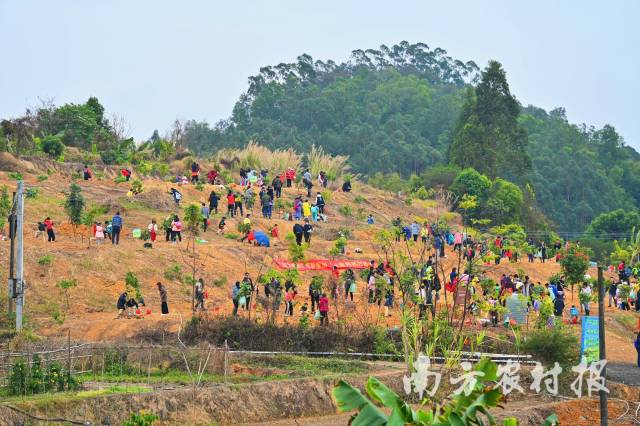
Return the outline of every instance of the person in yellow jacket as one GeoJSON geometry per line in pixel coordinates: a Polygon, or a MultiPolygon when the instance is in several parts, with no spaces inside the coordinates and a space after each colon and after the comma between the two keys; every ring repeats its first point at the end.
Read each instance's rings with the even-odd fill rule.
{"type": "Polygon", "coordinates": [[[429,235],[428,230],[426,226],[425,226],[421,228],[420,232],[421,240],[423,244],[427,244],[429,235]]]}
{"type": "Polygon", "coordinates": [[[311,205],[309,202],[309,200],[305,200],[302,206],[303,213],[303,217],[305,218],[309,218],[311,215],[311,205]]]}

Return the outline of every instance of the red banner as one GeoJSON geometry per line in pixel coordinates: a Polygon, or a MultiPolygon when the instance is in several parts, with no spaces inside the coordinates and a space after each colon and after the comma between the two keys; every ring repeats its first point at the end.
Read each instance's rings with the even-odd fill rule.
{"type": "Polygon", "coordinates": [[[297,267],[298,271],[321,270],[332,270],[334,265],[339,269],[367,269],[370,265],[370,261],[366,260],[341,260],[319,259],[313,259],[302,262],[295,263],[284,259],[274,259],[274,262],[279,269],[293,269],[297,267]]]}

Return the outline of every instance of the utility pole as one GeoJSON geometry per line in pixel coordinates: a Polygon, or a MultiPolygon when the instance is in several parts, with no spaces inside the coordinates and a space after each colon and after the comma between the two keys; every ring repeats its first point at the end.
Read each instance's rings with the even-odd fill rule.
{"type": "Polygon", "coordinates": [[[14,283],[16,291],[14,296],[16,299],[16,331],[20,331],[22,328],[22,323],[24,300],[24,274],[23,251],[23,234],[24,212],[24,183],[21,179],[18,183],[18,186],[16,196],[16,206],[15,219],[16,227],[15,236],[17,248],[16,259],[16,275],[14,283]]]}
{"type": "Polygon", "coordinates": [[[14,191],[12,201],[12,208],[8,218],[9,228],[10,247],[9,260],[8,290],[8,312],[9,318],[13,315],[13,299],[15,295],[15,233],[16,229],[15,225],[15,198],[16,194],[14,191]]]}
{"type": "MultiPolygon", "coordinates": [[[[599,338],[599,360],[606,360],[605,347],[606,349],[605,341],[604,304],[605,294],[603,274],[603,268],[599,264],[598,269],[598,294],[599,338]]],[[[600,422],[601,426],[608,426],[608,416],[607,393],[604,389],[599,391],[600,415],[600,422]]],[[[604,381],[603,386],[606,386],[606,364],[602,368],[601,376],[604,381]]]]}

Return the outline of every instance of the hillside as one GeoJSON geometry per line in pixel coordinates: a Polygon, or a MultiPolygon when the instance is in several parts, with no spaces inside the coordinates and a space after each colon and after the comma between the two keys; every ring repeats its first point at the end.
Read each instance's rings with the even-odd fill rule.
{"type": "MultiPolygon", "coordinates": [[[[77,180],[89,208],[101,207],[106,210],[96,220],[108,220],[117,210],[122,213],[125,225],[121,244],[115,247],[107,242],[99,245],[89,239],[89,230],[82,226],[75,236],[63,210],[64,194],[78,165],[70,164],[63,165],[40,159],[15,159],[3,156],[4,170],[22,169],[27,188],[37,188],[37,197],[26,199],[25,264],[27,286],[26,301],[27,326],[37,334],[52,337],[64,337],[69,329],[73,339],[94,341],[118,340],[145,330],[175,332],[191,317],[191,287],[177,279],[167,279],[164,272],[179,264],[185,276],[189,273],[188,245],[184,240],[181,244],[166,243],[161,237],[152,249],[143,248],[142,241],[131,237],[132,228],[144,228],[151,218],[161,219],[170,213],[181,214],[166,193],[173,184],[149,177],[142,177],[144,192],[128,198],[129,183],[114,183],[115,170],[107,166],[95,170],[101,177],[89,181],[77,180]],[[139,320],[116,319],[115,301],[125,287],[124,279],[127,272],[134,272],[139,279],[141,291],[152,313],[139,320]],[[53,244],[35,236],[35,223],[49,215],[56,223],[57,240],[53,244]],[[159,297],[154,284],[160,280],[168,287],[171,316],[159,316],[159,297]],[[69,290],[69,311],[66,311],[65,293],[56,284],[63,279],[77,279],[78,286],[69,290]],[[41,260],[49,256],[50,266],[41,260]],[[49,170],[48,179],[41,178],[49,170]]],[[[306,258],[327,258],[339,230],[351,231],[345,255],[337,258],[383,260],[373,236],[389,226],[393,218],[399,215],[406,224],[415,218],[432,222],[438,217],[446,216],[452,229],[461,229],[460,217],[447,212],[443,205],[433,200],[416,201],[410,206],[388,193],[356,182],[352,194],[339,191],[336,182],[329,185],[330,200],[327,205],[328,222],[317,224],[306,258]],[[376,225],[367,225],[362,216],[371,212],[376,218],[376,225]],[[351,216],[343,214],[349,209],[353,212],[351,216]]],[[[204,278],[208,292],[206,310],[209,315],[226,315],[231,313],[230,289],[233,282],[240,279],[246,270],[254,278],[273,267],[273,258],[288,258],[287,244],[282,239],[269,248],[256,247],[217,235],[211,230],[200,236],[208,242],[197,244],[198,261],[196,276],[204,278]]],[[[534,281],[546,282],[549,276],[559,272],[559,265],[554,262],[529,264],[524,261],[481,267],[483,275],[498,280],[501,274],[525,273],[534,281]]],[[[611,311],[610,320],[613,328],[608,341],[612,342],[611,359],[630,362],[630,352],[623,350],[630,331],[615,319],[618,314],[611,311]]],[[[366,304],[365,284],[358,278],[357,311],[379,324],[398,325],[399,311],[393,310],[390,318],[381,317],[381,311],[366,304]]],[[[262,219],[257,213],[252,219],[255,228],[265,230],[277,222],[283,236],[291,228],[291,222],[284,221],[279,214],[271,220],[262,219]]],[[[185,204],[202,201],[212,187],[207,185],[203,192],[191,185],[181,187],[185,204]]],[[[307,300],[306,289],[311,276],[319,272],[303,272],[298,303],[307,300]]],[[[445,273],[457,264],[457,257],[447,249],[447,258],[441,260],[445,273]]],[[[423,252],[420,243],[408,245],[409,253],[417,260],[423,252]]],[[[290,200],[303,192],[300,188],[284,189],[283,199],[290,200]]],[[[15,185],[8,171],[0,172],[0,185],[15,185]]],[[[8,249],[8,240],[0,243],[4,259],[8,249]]],[[[234,231],[237,220],[230,219],[229,230],[234,231]]],[[[402,242],[395,247],[400,251],[408,247],[402,242]]]]}
{"type": "MultiPolygon", "coordinates": [[[[125,289],[124,279],[127,272],[132,271],[140,278],[142,294],[154,313],[159,312],[159,298],[155,284],[159,280],[167,285],[172,313],[179,312],[186,317],[190,316],[191,290],[189,285],[165,279],[164,272],[175,265],[180,265],[184,275],[188,275],[187,241],[178,244],[166,243],[162,234],[153,249],[144,249],[142,241],[131,239],[132,228],[145,228],[153,217],[160,223],[170,213],[182,215],[182,210],[176,208],[168,193],[171,183],[143,177],[144,192],[131,198],[127,197],[130,184],[114,182],[115,170],[108,167],[95,169],[105,178],[88,181],[78,180],[88,208],[103,207],[108,211],[95,219],[104,222],[120,210],[124,220],[123,240],[118,247],[107,243],[98,246],[87,238],[91,231],[82,225],[75,237],[63,210],[64,194],[70,184],[74,166],[67,165],[40,183],[36,177],[56,167],[55,163],[21,161],[17,167],[31,173],[23,173],[27,187],[39,189],[37,197],[26,199],[25,256],[26,279],[28,283],[26,311],[33,330],[56,336],[69,327],[77,338],[95,340],[112,339],[162,320],[156,314],[144,321],[114,321],[117,296],[125,289]],[[56,324],[51,315],[55,310],[64,310],[63,293],[55,284],[63,278],[76,278],[79,286],[70,291],[71,300],[69,318],[61,325],[56,324]],[[36,223],[49,215],[56,223],[57,241],[49,244],[42,238],[34,238],[36,223]],[[52,266],[42,266],[37,263],[44,255],[52,255],[52,266]]],[[[372,236],[390,223],[392,216],[402,212],[407,221],[414,216],[429,218],[435,217],[437,207],[434,202],[419,202],[408,208],[403,200],[391,197],[387,193],[356,182],[353,193],[336,192],[337,184],[331,186],[331,201],[327,203],[328,222],[317,224],[307,258],[327,258],[339,230],[348,229],[352,231],[347,246],[348,258],[380,259],[373,246],[372,236]],[[367,213],[373,213],[378,223],[369,227],[365,220],[367,213]],[[338,207],[349,206],[353,214],[349,217],[338,213],[338,207]],[[362,249],[362,254],[354,253],[356,247],[362,249]]],[[[256,206],[252,219],[253,227],[266,231],[275,223],[281,228],[281,241],[270,248],[256,247],[216,235],[213,229],[201,235],[208,243],[197,244],[198,260],[198,277],[202,276],[209,287],[208,311],[230,313],[232,306],[230,299],[231,285],[247,271],[255,278],[273,265],[273,258],[288,258],[287,245],[283,236],[291,230],[292,223],[283,220],[280,212],[271,220],[262,219],[256,206]],[[210,287],[214,280],[224,281],[220,288],[210,287]]],[[[209,184],[203,192],[189,185],[180,188],[184,196],[183,205],[204,201],[212,188],[209,184]]],[[[288,201],[305,192],[302,188],[284,190],[283,198],[288,201]]],[[[16,185],[3,171],[0,175],[0,185],[16,185]]],[[[236,233],[237,220],[228,220],[228,233],[236,233]]],[[[169,322],[174,329],[180,320],[172,317],[169,322]]],[[[9,244],[5,240],[2,244],[4,254],[9,244]]],[[[220,217],[219,213],[212,220],[216,225],[220,217]]],[[[312,273],[304,273],[307,280],[312,273]]],[[[221,211],[226,210],[221,201],[221,211]]]]}

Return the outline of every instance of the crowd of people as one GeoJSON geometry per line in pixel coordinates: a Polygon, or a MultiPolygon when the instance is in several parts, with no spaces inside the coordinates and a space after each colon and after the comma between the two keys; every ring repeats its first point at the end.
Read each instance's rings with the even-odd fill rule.
{"type": "MultiPolygon", "coordinates": [[[[414,285],[411,291],[402,285],[400,276],[388,263],[371,261],[369,268],[357,274],[351,269],[339,270],[334,266],[326,285],[309,284],[308,291],[301,295],[293,281],[287,279],[282,285],[276,277],[263,283],[260,276],[255,283],[248,274],[232,286],[233,315],[249,310],[259,297],[269,298],[278,313],[282,304],[284,317],[311,316],[322,324],[329,323],[330,306],[363,303],[385,316],[392,316],[394,307],[412,305],[418,308],[421,317],[433,316],[438,305],[456,306],[469,314],[470,321],[487,326],[507,325],[517,321],[516,301],[522,306],[525,314],[540,315],[544,306],[552,306],[551,321],[559,319],[569,323],[577,323],[581,314],[590,315],[595,292],[589,279],[578,285],[578,302],[567,303],[566,283],[563,277],[554,276],[543,284],[520,274],[503,275],[493,287],[485,284],[486,277],[453,268],[446,277],[438,273],[438,260],[460,255],[462,266],[478,259],[486,266],[508,262],[523,262],[522,252],[526,253],[526,263],[560,261],[561,249],[569,245],[555,240],[548,249],[544,240],[516,244],[507,237],[498,235],[490,240],[475,241],[471,235],[436,222],[403,221],[399,215],[391,221],[395,241],[423,246],[427,260],[412,263],[414,285]],[[357,293],[358,277],[363,281],[362,291],[357,293]]],[[[296,170],[289,168],[271,177],[269,170],[240,169],[237,182],[222,182],[218,170],[210,170],[206,175],[206,183],[216,186],[200,204],[201,226],[203,233],[213,228],[218,235],[227,232],[228,220],[234,220],[242,234],[239,241],[268,247],[279,238],[280,231],[276,222],[265,232],[253,228],[252,219],[258,205],[263,219],[279,218],[291,222],[296,244],[310,246],[315,224],[327,220],[326,203],[322,190],[311,193],[316,184],[321,189],[328,188],[329,178],[325,172],[319,172],[315,183],[309,169],[304,169],[299,179],[296,170]],[[284,192],[296,186],[296,181],[307,194],[296,193],[291,203],[279,202],[284,192]],[[220,215],[217,225],[211,224],[214,215],[220,215]],[[226,209],[222,210],[220,204],[226,200],[226,209]]],[[[618,280],[607,286],[608,306],[624,310],[640,311],[640,293],[637,282],[640,271],[622,263],[609,270],[618,274],[618,280]]],[[[152,245],[164,231],[166,241],[178,244],[182,241],[183,224],[178,215],[171,213],[159,224],[153,218],[146,228],[152,245]]],[[[107,221],[93,223],[92,234],[98,245],[106,240],[117,246],[123,233],[124,221],[119,211],[107,221]]],[[[195,161],[190,168],[190,177],[179,175],[169,193],[176,206],[180,206],[184,197],[179,188],[183,185],[200,185],[201,166],[195,161]]],[[[145,302],[123,292],[117,302],[119,317],[140,311],[145,302]]],[[[50,242],[56,242],[53,219],[49,217],[38,223],[37,234],[42,234],[50,242]]],[[[201,278],[195,285],[194,309],[205,309],[205,283],[201,278]]],[[[168,314],[167,289],[157,282],[161,303],[160,312],[168,314]]],[[[94,178],[91,169],[86,165],[81,174],[86,181],[94,178]]],[[[132,170],[123,168],[120,175],[127,181],[132,175],[132,170]]],[[[341,188],[345,193],[352,190],[351,182],[345,181],[341,188]]],[[[365,218],[368,225],[376,224],[372,213],[365,218]]]]}

